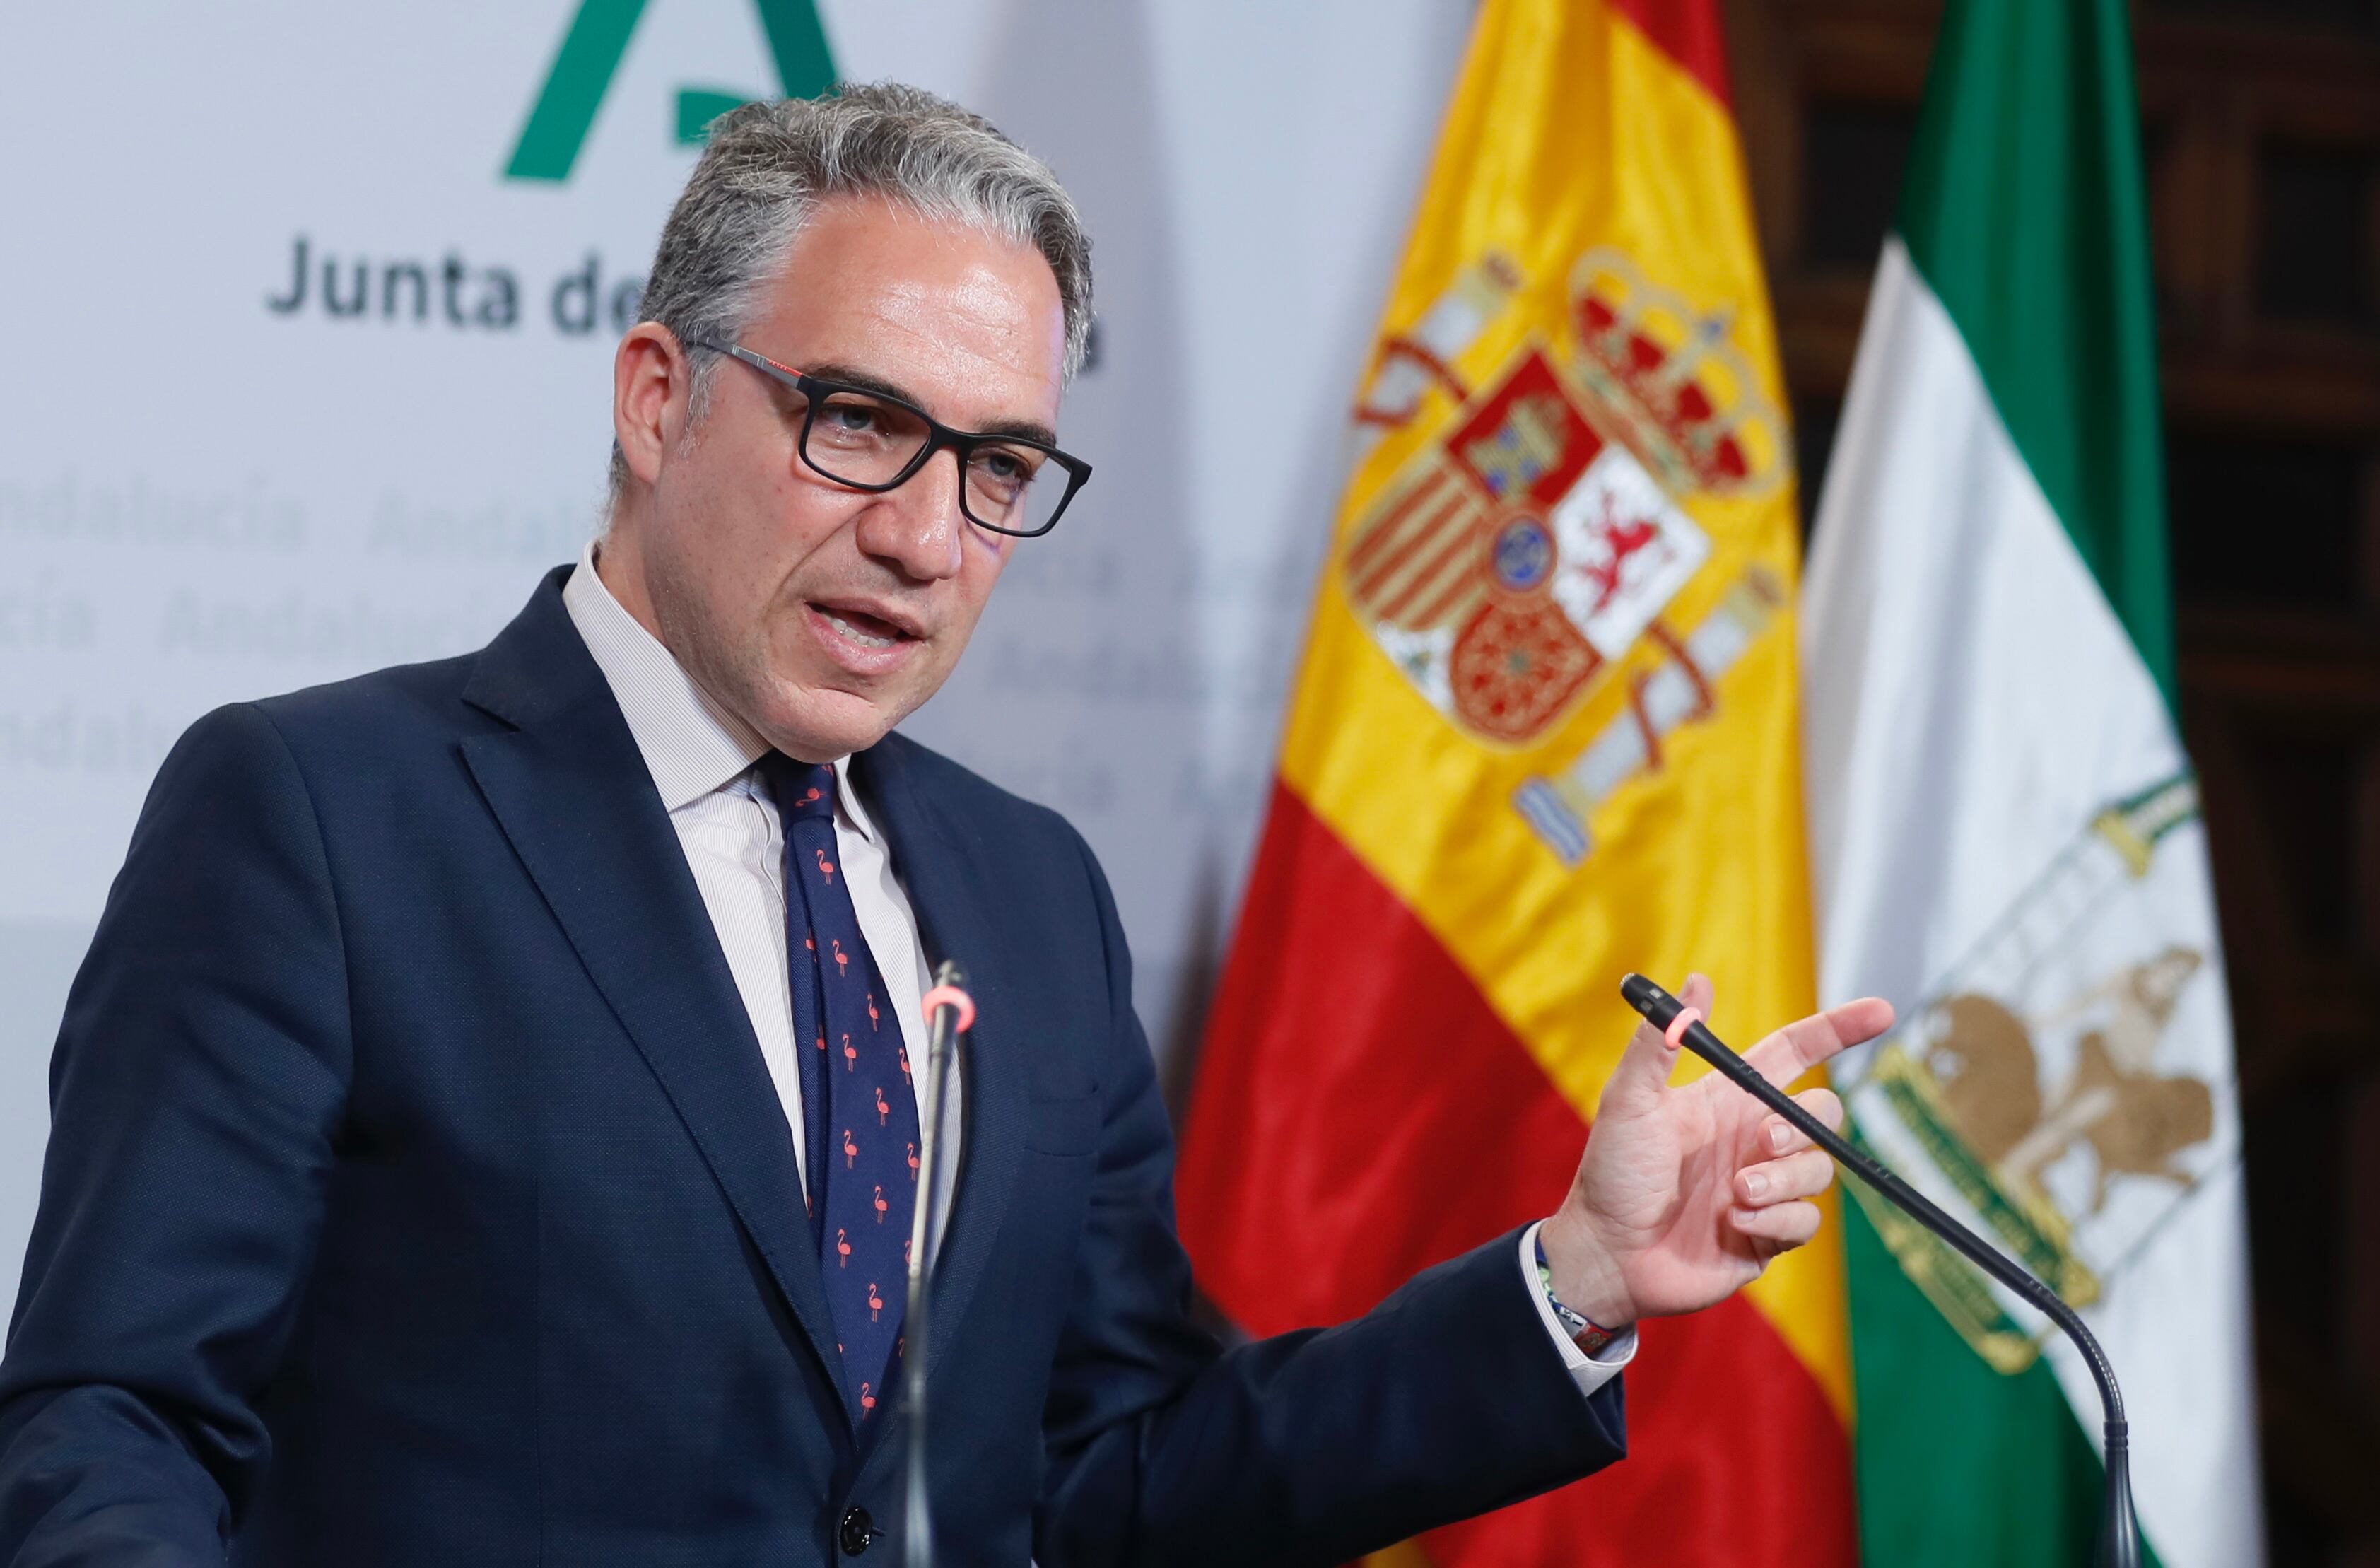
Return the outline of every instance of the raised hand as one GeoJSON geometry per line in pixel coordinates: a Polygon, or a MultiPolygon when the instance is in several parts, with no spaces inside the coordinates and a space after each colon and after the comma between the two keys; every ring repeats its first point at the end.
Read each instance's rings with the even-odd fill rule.
{"type": "MultiPolygon", "coordinates": [[[[1585,1150],[1570,1192],[1540,1231],[1559,1298],[1603,1328],[1617,1330],[1645,1317],[1693,1312],[1723,1299],[1759,1275],[1772,1258],[1811,1239],[1820,1223],[1814,1199],[1833,1180],[1832,1161],[1801,1134],[1716,1073],[1682,1087],[1670,1085],[1677,1052],[1651,1025],[1640,1023],[1605,1088],[1585,1150]]],[[[1783,1086],[1847,1048],[1881,1035],[1893,1022],[1889,1003],[1870,997],[1840,1005],[1779,1029],[1744,1054],[1770,1082],[1783,1086]]],[[[1840,1127],[1843,1109],[1832,1091],[1817,1087],[1794,1099],[1830,1127],[1840,1127]]],[[[1709,1013],[1713,992],[1707,978],[1695,974],[1679,993],[1684,1004],[1709,1013]]]]}

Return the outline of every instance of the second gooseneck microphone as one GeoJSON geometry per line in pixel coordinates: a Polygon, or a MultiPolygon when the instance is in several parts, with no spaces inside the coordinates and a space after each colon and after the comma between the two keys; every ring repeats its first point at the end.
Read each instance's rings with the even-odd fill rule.
{"type": "Polygon", "coordinates": [[[2047,1286],[1905,1183],[1901,1178],[1828,1128],[1723,1043],[1701,1022],[1699,1014],[1643,976],[1631,973],[1621,983],[1621,998],[1646,1020],[1791,1124],[1840,1163],[1963,1256],[2054,1321],[2082,1353],[2095,1382],[2104,1406],[2107,1481],[2096,1555],[2097,1568],[2139,1568],[2141,1548],[2130,1482],[2128,1425],[2112,1366],[2080,1316],[2047,1286]]]}

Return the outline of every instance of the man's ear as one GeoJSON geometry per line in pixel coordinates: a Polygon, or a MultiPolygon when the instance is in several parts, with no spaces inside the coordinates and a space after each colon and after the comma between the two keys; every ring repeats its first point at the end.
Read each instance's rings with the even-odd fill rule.
{"type": "Polygon", "coordinates": [[[690,390],[691,366],[682,347],[666,327],[648,321],[631,329],[619,343],[614,360],[614,435],[629,472],[648,487],[657,481],[663,453],[682,430],[690,390]]]}

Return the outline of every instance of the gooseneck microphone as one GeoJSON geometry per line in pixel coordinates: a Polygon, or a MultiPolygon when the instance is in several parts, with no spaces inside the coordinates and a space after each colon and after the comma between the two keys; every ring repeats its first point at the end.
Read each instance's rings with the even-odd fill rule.
{"type": "Polygon", "coordinates": [[[2054,1321],[2081,1352],[2095,1382],[2103,1404],[2107,1477],[2095,1561],[2098,1568],[2139,1568],[2140,1540],[2130,1484],[2128,1426],[2114,1372],[2102,1348],[2078,1315],[2054,1291],[1947,1213],[1889,1170],[1833,1132],[1723,1043],[1702,1023],[1699,1010],[1688,1008],[1653,981],[1632,972],[1620,984],[1623,1000],[1676,1045],[1682,1045],[1809,1137],[1815,1144],[1937,1236],[2054,1321]]]}
{"type": "Polygon", "coordinates": [[[977,1013],[959,964],[946,958],[936,970],[935,984],[921,1000],[930,1034],[919,1103],[921,1165],[909,1252],[904,1326],[903,1372],[907,1424],[904,1568],[932,1568],[933,1551],[927,1472],[927,1407],[929,1248],[939,1219],[938,1209],[948,1155],[942,1133],[944,1100],[957,1036],[970,1029],[977,1013]]]}

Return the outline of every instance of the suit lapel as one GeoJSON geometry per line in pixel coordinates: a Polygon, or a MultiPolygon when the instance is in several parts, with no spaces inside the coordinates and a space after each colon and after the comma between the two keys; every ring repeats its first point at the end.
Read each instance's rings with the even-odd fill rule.
{"type": "Polygon", "coordinates": [[[896,867],[917,918],[929,965],[954,957],[966,971],[978,1015],[959,1051],[964,1095],[962,1161],[951,1221],[930,1282],[929,1376],[938,1371],[992,1254],[1018,1178],[1027,1112],[1026,1064],[1019,1054],[1024,1035],[1020,979],[1026,973],[994,914],[999,906],[978,854],[971,851],[973,825],[954,820],[916,783],[912,744],[896,734],[861,756],[860,782],[884,823],[896,867]]]}
{"type": "Polygon", "coordinates": [[[833,1333],[789,1130],[710,921],[631,732],[560,600],[561,571],[549,577],[529,606],[483,654],[465,699],[516,727],[463,740],[464,758],[494,815],[596,985],[667,1095],[836,1387],[833,1333]]]}

